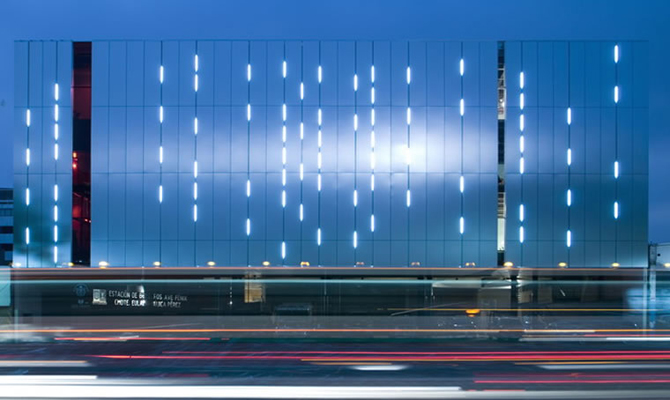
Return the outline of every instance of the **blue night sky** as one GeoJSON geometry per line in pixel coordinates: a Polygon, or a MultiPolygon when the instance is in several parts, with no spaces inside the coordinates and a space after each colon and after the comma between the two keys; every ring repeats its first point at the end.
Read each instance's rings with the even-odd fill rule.
{"type": "Polygon", "coordinates": [[[12,135],[14,123],[13,100],[13,41],[19,39],[105,40],[112,39],[354,39],[397,40],[415,39],[478,40],[648,40],[650,44],[649,76],[650,88],[650,171],[649,240],[657,242],[670,242],[670,159],[667,154],[670,149],[670,83],[666,70],[670,62],[670,0],[573,0],[548,1],[526,0],[509,1],[393,0],[341,0],[328,2],[311,0],[258,1],[170,0],[60,0],[56,1],[6,0],[0,6],[0,187],[12,187],[12,135]]]}

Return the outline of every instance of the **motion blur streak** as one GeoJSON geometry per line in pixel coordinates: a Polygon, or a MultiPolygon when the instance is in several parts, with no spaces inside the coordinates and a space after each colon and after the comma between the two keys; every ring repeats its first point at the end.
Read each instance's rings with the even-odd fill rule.
{"type": "Polygon", "coordinates": [[[207,341],[211,338],[199,337],[58,337],[54,340],[69,341],[128,341],[130,340],[143,341],[207,341]]]}
{"type": "Polygon", "coordinates": [[[337,332],[345,333],[350,332],[383,333],[400,333],[404,332],[417,333],[451,333],[455,332],[472,333],[585,333],[608,332],[618,333],[619,332],[670,332],[670,329],[634,328],[629,328],[619,329],[615,328],[609,329],[404,329],[400,328],[394,329],[375,328],[363,329],[334,328],[330,329],[324,328],[269,328],[249,329],[241,328],[219,329],[213,328],[191,329],[149,329],[142,328],[138,329],[1,329],[0,333],[61,333],[65,332],[74,333],[195,333],[238,332],[337,332]]]}
{"type": "MultiPolygon", "coordinates": [[[[293,399],[336,398],[378,399],[435,399],[452,397],[453,392],[460,391],[459,387],[359,387],[348,386],[332,387],[310,386],[171,386],[128,385],[124,386],[101,385],[96,385],[95,389],[99,396],[107,398],[141,398],[146,399],[163,398],[217,398],[270,398],[293,399]]],[[[85,385],[34,385],[28,386],[6,385],[0,394],[0,398],[15,397],[72,398],[91,398],[90,388],[85,385]]]]}
{"type": "Polygon", "coordinates": [[[255,398],[274,399],[313,399],[317,398],[342,399],[446,399],[450,398],[497,399],[525,399],[596,398],[600,399],[665,398],[667,392],[660,390],[637,391],[627,390],[605,390],[589,392],[586,398],[583,391],[572,390],[568,391],[531,391],[503,389],[474,391],[464,391],[459,387],[424,387],[420,386],[400,387],[379,386],[375,387],[350,386],[332,387],[310,386],[179,386],[132,385],[116,386],[110,384],[93,386],[81,385],[5,385],[0,393],[0,398],[20,398],[31,397],[46,398],[91,399],[90,388],[95,388],[98,397],[111,398],[174,399],[247,399],[255,398]]]}
{"type": "Polygon", "coordinates": [[[54,367],[85,367],[89,365],[88,361],[80,360],[63,360],[59,361],[53,360],[0,360],[0,367],[39,367],[43,368],[54,367]]]}
{"type": "Polygon", "coordinates": [[[594,380],[572,379],[570,380],[475,380],[475,383],[486,384],[493,384],[491,383],[500,384],[574,384],[578,383],[595,384],[609,384],[632,383],[670,383],[670,379],[624,379],[602,380],[594,380]]]}

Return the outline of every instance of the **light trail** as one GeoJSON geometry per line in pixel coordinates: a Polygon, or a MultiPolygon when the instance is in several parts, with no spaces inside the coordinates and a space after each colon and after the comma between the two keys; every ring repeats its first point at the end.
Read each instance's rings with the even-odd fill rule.
{"type": "Polygon", "coordinates": [[[78,333],[223,333],[246,332],[268,332],[279,333],[283,332],[318,333],[354,333],[358,332],[367,333],[525,333],[529,334],[536,333],[581,333],[588,334],[602,332],[620,333],[639,332],[670,332],[670,329],[634,328],[588,329],[433,329],[429,328],[423,329],[368,328],[259,328],[255,329],[247,328],[210,328],[188,329],[147,329],[143,328],[137,329],[127,328],[125,329],[1,329],[0,333],[61,333],[65,332],[78,333]]]}

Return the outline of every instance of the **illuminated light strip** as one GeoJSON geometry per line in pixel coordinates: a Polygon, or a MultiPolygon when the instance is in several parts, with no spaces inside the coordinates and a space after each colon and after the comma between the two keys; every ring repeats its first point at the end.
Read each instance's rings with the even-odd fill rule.
{"type": "Polygon", "coordinates": [[[281,195],[282,213],[282,235],[281,252],[282,264],[286,257],[286,245],[285,241],[286,225],[285,221],[286,217],[286,184],[287,176],[286,178],[287,150],[286,144],[287,138],[287,130],[286,121],[287,117],[286,94],[287,60],[286,62],[286,43],[284,43],[283,48],[282,77],[283,77],[282,82],[283,87],[282,92],[283,99],[282,108],[282,191],[281,195]]]}
{"type": "Polygon", "coordinates": [[[619,143],[618,120],[618,104],[620,99],[619,82],[619,63],[620,51],[618,43],[614,47],[614,68],[615,76],[614,99],[614,122],[615,150],[614,173],[614,184],[615,188],[614,192],[613,215],[615,222],[615,250],[614,261],[618,262],[618,221],[620,214],[620,208],[618,199],[619,195],[619,143]]]}
{"type": "MultiPolygon", "coordinates": [[[[30,174],[30,131],[31,121],[30,98],[30,74],[28,74],[27,81],[27,106],[25,114],[26,134],[26,156],[25,160],[26,164],[26,187],[25,191],[26,213],[26,226],[24,234],[24,241],[26,245],[26,267],[30,267],[30,227],[29,223],[30,219],[30,211],[29,207],[30,203],[30,182],[29,178],[30,174]]],[[[27,65],[30,66],[30,42],[27,43],[27,65]]]]}
{"type": "Polygon", "coordinates": [[[523,244],[525,240],[525,228],[524,223],[525,218],[524,195],[524,186],[525,158],[525,116],[524,112],[525,106],[525,95],[524,91],[525,87],[525,78],[523,52],[523,44],[522,42],[520,55],[521,61],[521,70],[519,74],[519,87],[520,91],[519,98],[519,107],[520,111],[519,120],[519,149],[520,153],[519,160],[520,188],[519,224],[519,243],[521,244],[520,253],[520,264],[523,265],[523,244]]]}
{"type": "Polygon", "coordinates": [[[411,231],[410,227],[411,215],[411,152],[411,88],[411,63],[410,44],[408,41],[407,46],[407,68],[406,72],[407,94],[407,99],[406,122],[407,126],[406,131],[406,159],[407,187],[406,196],[407,218],[407,266],[411,266],[410,251],[410,245],[411,231]]]}
{"type": "Polygon", "coordinates": [[[613,210],[614,218],[617,219],[618,219],[619,215],[619,205],[618,201],[615,201],[614,204],[614,212],[613,210]]]}
{"type": "Polygon", "coordinates": [[[566,203],[569,208],[572,204],[572,193],[571,189],[568,189],[566,195],[566,203]]]}
{"type": "Polygon", "coordinates": [[[321,98],[321,86],[323,74],[321,63],[321,42],[319,42],[319,64],[317,70],[318,92],[318,100],[317,121],[318,125],[317,140],[317,217],[317,235],[318,257],[318,265],[320,265],[320,254],[322,241],[321,224],[321,198],[322,178],[321,174],[322,164],[322,121],[321,98]]]}
{"type": "Polygon", "coordinates": [[[158,77],[159,79],[159,184],[158,191],[159,213],[159,229],[158,256],[157,258],[158,262],[162,264],[162,206],[164,196],[163,195],[163,163],[164,159],[163,138],[164,106],[163,108],[163,86],[165,74],[163,62],[163,43],[161,40],[160,47],[160,61],[158,77]]]}
{"type": "Polygon", "coordinates": [[[251,261],[250,258],[250,241],[251,229],[250,208],[251,186],[250,174],[251,154],[251,80],[252,76],[251,55],[251,42],[248,42],[247,50],[248,56],[246,72],[247,82],[247,105],[246,109],[247,129],[247,152],[246,191],[246,216],[245,231],[247,239],[247,266],[250,266],[251,261]]]}
{"type": "MultiPolygon", "coordinates": [[[[372,56],[372,63],[370,73],[370,79],[371,83],[370,96],[371,112],[370,119],[371,123],[370,144],[370,163],[371,173],[370,180],[371,202],[370,229],[372,237],[370,242],[375,243],[375,178],[376,158],[375,145],[376,147],[375,128],[376,117],[375,108],[375,61],[374,57],[375,51],[374,46],[374,42],[372,42],[372,48],[371,52],[372,56]]],[[[371,253],[371,267],[373,267],[375,263],[374,256],[374,249],[371,253]]]]}
{"type": "MultiPolygon", "coordinates": [[[[568,52],[567,58],[568,62],[568,99],[567,116],[566,114],[568,133],[567,131],[568,142],[566,158],[567,168],[568,186],[566,194],[567,214],[567,222],[568,226],[566,234],[566,245],[569,249],[572,244],[571,219],[572,192],[571,189],[571,168],[572,160],[571,137],[572,111],[571,106],[571,92],[570,88],[571,80],[570,61],[571,57],[570,50],[570,43],[568,42],[567,52],[568,52]]],[[[570,257],[570,253],[568,251],[568,261],[570,257]]]]}
{"type": "MultiPolygon", "coordinates": [[[[357,187],[358,181],[357,177],[358,157],[358,117],[357,113],[358,97],[358,86],[357,63],[357,42],[354,42],[354,75],[353,79],[354,101],[353,131],[354,137],[354,179],[353,202],[353,217],[354,221],[353,244],[354,249],[357,249],[358,244],[357,225],[357,212],[358,198],[357,187]]],[[[354,260],[356,263],[356,252],[354,252],[354,260]]]]}
{"type": "Polygon", "coordinates": [[[301,41],[300,52],[300,84],[299,88],[300,106],[300,122],[299,126],[300,148],[299,179],[299,213],[300,231],[299,235],[300,243],[300,260],[304,260],[303,253],[303,235],[304,207],[304,126],[304,51],[304,47],[301,41]]]}
{"type": "Polygon", "coordinates": [[[567,247],[571,247],[572,239],[572,235],[571,230],[568,229],[566,233],[566,241],[567,247]]]}
{"type": "Polygon", "coordinates": [[[461,57],[459,62],[460,78],[460,93],[461,97],[459,105],[460,105],[460,160],[460,179],[459,183],[460,195],[460,215],[459,222],[460,244],[460,266],[463,266],[463,242],[465,230],[464,207],[464,190],[465,186],[464,169],[464,114],[465,110],[464,99],[464,80],[465,64],[463,54],[463,43],[461,43],[460,52],[461,57]]]}
{"type": "Polygon", "coordinates": [[[54,86],[54,136],[54,177],[53,196],[54,204],[53,227],[53,261],[54,265],[58,265],[58,191],[59,193],[58,184],[58,160],[59,142],[58,144],[59,136],[59,94],[58,71],[58,44],[56,44],[56,76],[54,86]]]}
{"type": "MultiPolygon", "coordinates": [[[[194,195],[193,208],[193,218],[194,224],[197,222],[198,218],[197,189],[198,185],[197,179],[198,173],[197,149],[198,119],[198,106],[197,102],[198,98],[198,90],[199,80],[198,75],[199,67],[198,42],[195,43],[194,68],[194,87],[195,105],[194,109],[195,111],[193,131],[194,133],[194,163],[193,174],[194,180],[193,191],[194,195]]],[[[194,229],[194,238],[197,234],[197,229],[194,229]]]]}

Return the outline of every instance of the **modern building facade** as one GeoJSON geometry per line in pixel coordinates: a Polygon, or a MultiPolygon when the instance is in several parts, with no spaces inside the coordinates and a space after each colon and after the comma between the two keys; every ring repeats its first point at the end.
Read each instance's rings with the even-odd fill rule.
{"type": "Polygon", "coordinates": [[[3,188],[0,191],[0,266],[6,266],[12,264],[13,245],[14,239],[13,230],[14,226],[13,219],[13,189],[3,188]]]}
{"type": "Polygon", "coordinates": [[[28,267],[50,267],[74,264],[113,266],[303,265],[352,266],[492,267],[506,262],[529,267],[630,267],[647,265],[647,49],[645,42],[229,41],[102,41],[87,43],[30,41],[16,43],[15,262],[28,267]]]}

